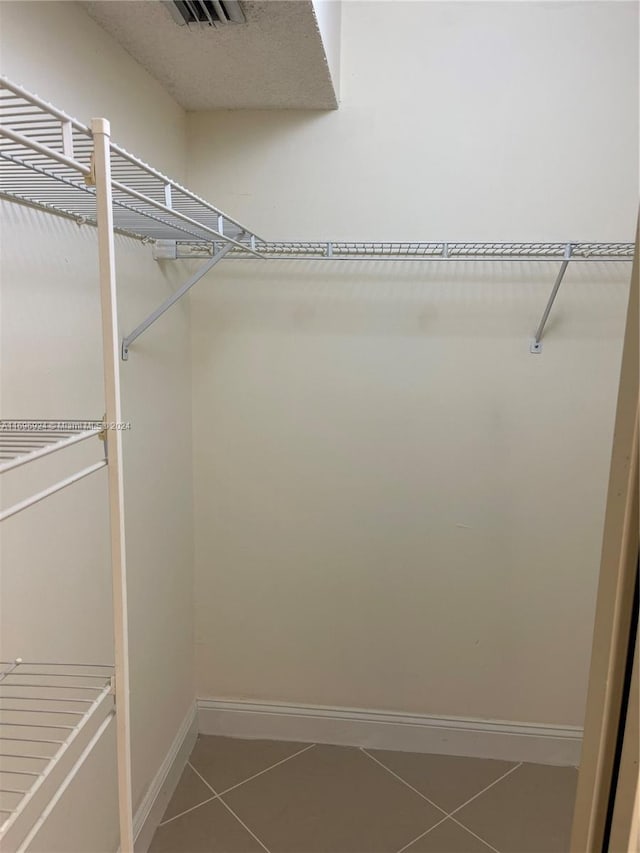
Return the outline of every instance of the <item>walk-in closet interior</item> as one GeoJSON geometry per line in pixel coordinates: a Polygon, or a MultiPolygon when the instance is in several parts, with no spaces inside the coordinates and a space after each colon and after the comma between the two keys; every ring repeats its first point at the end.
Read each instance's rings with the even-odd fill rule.
{"type": "Polygon", "coordinates": [[[7,853],[520,853],[569,853],[583,735],[607,496],[638,210],[638,2],[441,2],[380,0],[5,2],[0,3],[0,595],[0,842],[7,853]]]}

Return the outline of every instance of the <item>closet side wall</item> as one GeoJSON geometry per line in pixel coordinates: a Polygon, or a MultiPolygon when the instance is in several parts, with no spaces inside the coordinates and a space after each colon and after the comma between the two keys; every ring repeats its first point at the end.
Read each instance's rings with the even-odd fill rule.
{"type": "MultiPolygon", "coordinates": [[[[548,298],[558,263],[224,262],[192,295],[196,557],[197,690],[200,697],[374,709],[570,726],[582,726],[618,376],[630,265],[571,265],[546,330],[542,355],[529,354],[529,342],[548,298]]],[[[638,181],[637,4],[628,3],[352,3],[343,6],[341,109],[332,113],[215,112],[189,115],[189,181],[196,191],[211,194],[268,239],[633,240],[638,181]]]]}
{"type": "MultiPolygon", "coordinates": [[[[123,417],[132,427],[123,434],[129,590],[134,813],[145,795],[193,701],[193,665],[191,439],[189,317],[181,303],[141,339],[128,364],[122,365],[123,417]]],[[[97,237],[95,229],[8,203],[2,203],[2,416],[6,418],[100,418],[103,412],[97,237]]],[[[110,576],[105,472],[100,472],[2,525],[2,657],[108,662],[112,660],[110,576]]],[[[179,180],[184,179],[186,122],[183,110],[75,3],[8,3],[0,7],[2,73],[88,124],[93,115],[109,117],[114,139],[179,180]]],[[[35,850],[83,853],[116,849],[115,780],[111,732],[36,839],[35,850]]],[[[177,266],[163,268],[152,260],[150,247],[116,235],[120,331],[129,331],[175,289],[189,271],[177,266]]],[[[43,464],[43,481],[56,470],[73,471],[72,451],[67,451],[69,462],[61,457],[43,464]]],[[[3,502],[10,502],[12,489],[24,493],[25,474],[19,471],[3,484],[3,502]]],[[[76,452],[96,458],[100,449],[89,441],[76,452]]],[[[41,475],[25,472],[35,486],[41,475]]]]}

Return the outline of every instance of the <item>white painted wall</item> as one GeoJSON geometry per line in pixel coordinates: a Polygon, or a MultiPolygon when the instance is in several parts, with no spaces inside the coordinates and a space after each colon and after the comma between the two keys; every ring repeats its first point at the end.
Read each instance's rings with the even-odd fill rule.
{"type": "Polygon", "coordinates": [[[339,112],[227,111],[190,114],[190,177],[224,201],[236,217],[269,239],[372,239],[585,240],[632,239],[637,209],[637,4],[630,2],[549,3],[353,1],[343,4],[342,29],[341,105],[339,112]]]}
{"type": "MultiPolygon", "coordinates": [[[[129,583],[134,809],[138,806],[166,754],[193,698],[192,526],[189,319],[185,306],[179,305],[138,342],[129,362],[122,366],[123,415],[133,426],[124,436],[126,509],[129,583]]],[[[6,203],[2,204],[2,417],[99,418],[103,412],[99,301],[95,229],[6,203]]],[[[111,595],[108,559],[106,479],[103,472],[2,525],[2,656],[75,661],[111,661],[111,595]]],[[[1,72],[86,122],[95,114],[110,117],[114,139],[179,179],[185,174],[185,112],[75,3],[3,3],[1,72]]],[[[37,838],[35,849],[84,852],[115,850],[117,833],[114,766],[100,749],[37,838]]],[[[157,265],[151,258],[150,248],[123,237],[116,237],[121,331],[129,331],[182,281],[186,268],[157,265]]],[[[3,504],[32,484],[52,482],[49,473],[74,470],[73,450],[67,458],[42,463],[42,474],[17,470],[3,487],[3,504]]],[[[98,449],[85,446],[74,455],[98,458],[98,449]]]]}
{"type": "Polygon", "coordinates": [[[86,123],[95,115],[109,118],[113,135],[122,146],[147,158],[157,168],[179,180],[185,169],[185,113],[175,100],[94,22],[77,2],[22,2],[18,0],[6,0],[0,8],[3,35],[0,56],[4,75],[86,123]]]}
{"type": "MultiPolygon", "coordinates": [[[[629,268],[599,264],[571,267],[549,324],[543,355],[531,356],[527,349],[558,267],[552,264],[391,264],[228,261],[192,295],[195,505],[197,689],[200,696],[358,707],[569,725],[582,724],[595,592],[629,268]]],[[[325,114],[219,112],[189,115],[189,183],[270,239],[632,240],[637,207],[638,95],[637,5],[629,3],[354,3],[342,7],[341,110],[325,114]]]]}
{"type": "MultiPolygon", "coordinates": [[[[197,580],[197,685],[200,695],[302,702],[569,724],[581,722],[626,289],[626,270],[604,265],[572,268],[555,311],[542,357],[530,357],[526,343],[546,299],[553,271],[544,265],[443,266],[233,263],[219,269],[193,293],[192,330],[197,580]]],[[[179,178],[185,171],[185,133],[190,131],[189,183],[271,238],[631,239],[637,203],[637,15],[635,4],[354,3],[343,9],[342,110],[332,113],[218,113],[186,117],[170,98],[74,4],[2,3],[2,72],[85,120],[105,113],[119,142],[179,178]]],[[[132,650],[135,797],[137,805],[166,752],[193,694],[192,670],[189,314],[180,305],[142,338],[123,372],[124,414],[134,425],[125,439],[132,650]]],[[[6,204],[2,228],[2,416],[93,416],[101,407],[94,231],[6,204]]],[[[4,526],[2,543],[3,653],[87,658],[109,654],[109,595],[100,475],[42,507],[25,516],[4,526]]],[[[118,237],[121,326],[128,330],[175,287],[185,271],[156,265],[140,245],[118,237]]],[[[73,841],[53,822],[39,840],[46,850],[112,850],[115,835],[103,801],[110,783],[89,766],[70,811],[79,822],[73,841]],[[101,811],[94,814],[82,797],[99,783],[101,811]]]]}

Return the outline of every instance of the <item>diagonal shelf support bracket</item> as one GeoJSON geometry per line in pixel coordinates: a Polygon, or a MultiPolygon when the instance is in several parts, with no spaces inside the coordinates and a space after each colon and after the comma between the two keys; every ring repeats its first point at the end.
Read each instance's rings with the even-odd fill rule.
{"type": "Polygon", "coordinates": [[[183,296],[233,248],[233,244],[228,243],[220,249],[202,266],[173,294],[169,297],[128,335],[124,337],[122,341],[121,354],[122,360],[128,360],[129,349],[131,344],[183,296]]]}
{"type": "Polygon", "coordinates": [[[541,341],[544,330],[546,324],[563,279],[571,259],[572,249],[572,245],[568,242],[565,247],[564,259],[563,260],[541,319],[536,331],[534,339],[530,342],[530,352],[533,354],[538,354],[542,352],[542,343],[541,341]]]}

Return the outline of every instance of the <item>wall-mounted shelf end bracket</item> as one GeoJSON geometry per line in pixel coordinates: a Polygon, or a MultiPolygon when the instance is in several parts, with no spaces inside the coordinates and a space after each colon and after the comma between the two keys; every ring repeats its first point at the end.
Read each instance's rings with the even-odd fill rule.
{"type": "Polygon", "coordinates": [[[549,298],[541,319],[539,324],[535,333],[535,337],[531,340],[529,349],[532,354],[538,354],[542,352],[542,337],[550,312],[571,259],[572,251],[572,244],[568,242],[565,246],[564,256],[549,298]]]}
{"type": "Polygon", "coordinates": [[[174,293],[169,297],[128,335],[122,339],[121,356],[124,361],[128,360],[129,350],[132,343],[183,296],[233,248],[233,243],[227,243],[219,249],[174,293]]]}

